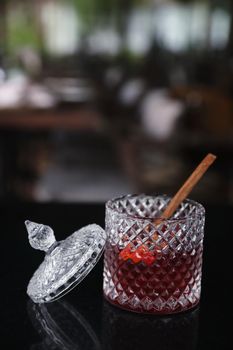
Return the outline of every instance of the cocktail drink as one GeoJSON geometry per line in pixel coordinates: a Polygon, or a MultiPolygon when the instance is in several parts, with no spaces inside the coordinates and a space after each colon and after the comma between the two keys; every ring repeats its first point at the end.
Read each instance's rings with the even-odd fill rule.
{"type": "Polygon", "coordinates": [[[172,218],[159,220],[170,199],[166,196],[129,195],[107,202],[106,207],[106,232],[108,237],[105,249],[104,268],[104,297],[113,304],[122,308],[137,312],[161,314],[168,314],[180,312],[194,307],[200,301],[203,241],[204,229],[205,211],[202,205],[190,200],[184,200],[172,216],[172,218]]]}

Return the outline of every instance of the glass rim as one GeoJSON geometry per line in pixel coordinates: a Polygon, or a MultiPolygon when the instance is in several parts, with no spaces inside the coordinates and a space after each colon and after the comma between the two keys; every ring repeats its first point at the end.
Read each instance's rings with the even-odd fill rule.
{"type": "Polygon", "coordinates": [[[182,202],[191,204],[196,207],[198,211],[194,216],[190,215],[187,215],[181,218],[176,218],[166,219],[161,216],[149,217],[141,217],[141,216],[124,213],[123,213],[117,208],[113,208],[113,204],[120,201],[121,200],[129,198],[139,198],[143,196],[145,196],[153,199],[161,197],[169,199],[173,198],[165,194],[158,195],[136,194],[126,194],[128,195],[124,195],[117,197],[115,197],[107,201],[105,207],[110,210],[116,212],[120,215],[124,217],[140,220],[153,222],[155,219],[160,220],[164,223],[164,222],[169,223],[174,223],[186,221],[189,219],[193,219],[202,215],[205,215],[205,210],[204,206],[200,203],[191,199],[187,198],[182,202]]]}

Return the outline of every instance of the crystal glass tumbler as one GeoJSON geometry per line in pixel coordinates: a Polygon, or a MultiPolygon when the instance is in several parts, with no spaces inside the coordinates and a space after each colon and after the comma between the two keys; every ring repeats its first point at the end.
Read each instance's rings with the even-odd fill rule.
{"type": "Polygon", "coordinates": [[[161,314],[168,314],[180,312],[194,307],[200,301],[203,241],[204,231],[205,211],[202,205],[191,200],[185,200],[176,211],[170,220],[158,220],[171,198],[164,195],[155,197],[144,195],[129,195],[106,202],[106,232],[108,237],[105,250],[104,267],[104,296],[110,303],[125,309],[138,312],[161,314]]]}

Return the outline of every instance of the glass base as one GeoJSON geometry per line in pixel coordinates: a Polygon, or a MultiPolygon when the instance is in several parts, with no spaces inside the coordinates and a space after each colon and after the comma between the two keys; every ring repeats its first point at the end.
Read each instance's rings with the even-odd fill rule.
{"type": "Polygon", "coordinates": [[[105,300],[113,306],[125,311],[130,312],[136,313],[137,314],[141,314],[156,315],[160,316],[167,315],[172,315],[184,313],[187,311],[193,310],[199,306],[200,300],[199,300],[193,304],[186,307],[181,307],[178,309],[174,311],[168,310],[163,310],[157,311],[159,310],[152,310],[154,311],[140,309],[130,308],[129,306],[118,304],[120,303],[115,302],[110,299],[104,294],[103,295],[105,300]]]}

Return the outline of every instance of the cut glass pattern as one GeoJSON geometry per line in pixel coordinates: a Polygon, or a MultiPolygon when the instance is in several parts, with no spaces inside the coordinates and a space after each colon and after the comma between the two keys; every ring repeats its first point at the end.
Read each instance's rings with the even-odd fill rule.
{"type": "Polygon", "coordinates": [[[196,305],[200,299],[202,259],[205,212],[202,205],[190,200],[185,200],[176,211],[172,218],[155,225],[153,222],[155,218],[160,217],[171,198],[164,196],[155,197],[143,195],[130,195],[108,202],[106,206],[106,231],[108,239],[105,251],[104,268],[104,294],[107,300],[116,305],[136,312],[157,313],[174,313],[188,309],[196,305]],[[150,253],[154,260],[140,260],[140,247],[150,253]],[[128,259],[121,253],[125,250],[130,250],[130,254],[128,259]],[[129,257],[134,255],[134,259],[129,257]]]}
{"type": "Polygon", "coordinates": [[[45,259],[36,271],[28,284],[27,292],[31,299],[36,303],[50,302],[59,298],[80,283],[83,279],[92,269],[98,261],[103,251],[106,239],[105,231],[99,226],[95,224],[86,226],[75,232],[65,240],[57,242],[52,229],[48,226],[27,221],[25,223],[28,231],[29,241],[32,247],[46,251],[45,259]]]}

